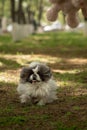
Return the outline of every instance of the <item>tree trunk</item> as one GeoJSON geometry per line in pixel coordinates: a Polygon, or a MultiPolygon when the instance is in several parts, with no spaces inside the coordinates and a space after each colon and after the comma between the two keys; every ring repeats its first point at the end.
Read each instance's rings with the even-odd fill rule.
{"type": "Polygon", "coordinates": [[[87,18],[84,18],[84,35],[87,36],[87,18]]]}
{"type": "Polygon", "coordinates": [[[84,27],[84,35],[87,36],[87,6],[86,8],[82,8],[82,14],[83,12],[85,26],[84,27]]]}
{"type": "Polygon", "coordinates": [[[39,7],[38,11],[39,9],[38,20],[38,25],[40,26],[41,25],[41,21],[43,12],[43,0],[40,0],[39,3],[39,7]]]}
{"type": "Polygon", "coordinates": [[[28,18],[27,19],[27,23],[30,23],[31,21],[30,17],[31,11],[30,10],[30,6],[28,6],[26,10],[27,12],[28,18]]]}
{"type": "Polygon", "coordinates": [[[15,0],[10,0],[11,4],[11,14],[12,22],[15,22],[16,21],[15,16],[15,0]]]}
{"type": "Polygon", "coordinates": [[[23,0],[19,0],[18,11],[18,23],[21,24],[25,24],[26,22],[25,16],[23,11],[22,4],[23,0]]]}
{"type": "Polygon", "coordinates": [[[19,0],[18,9],[18,23],[20,24],[21,23],[21,19],[22,9],[22,1],[24,0],[19,0]]]}

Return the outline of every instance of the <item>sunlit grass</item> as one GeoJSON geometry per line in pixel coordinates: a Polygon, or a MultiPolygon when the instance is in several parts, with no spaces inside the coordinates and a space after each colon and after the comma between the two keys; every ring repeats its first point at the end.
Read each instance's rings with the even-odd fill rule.
{"type": "MultiPolygon", "coordinates": [[[[87,37],[84,37],[82,33],[78,33],[50,32],[52,33],[48,33],[32,35],[27,38],[22,40],[22,41],[14,43],[10,35],[0,36],[0,91],[1,97],[0,116],[4,118],[0,118],[0,124],[2,127],[19,126],[25,126],[28,122],[28,127],[31,120],[33,120],[35,125],[34,128],[39,128],[39,121],[43,122],[44,126],[44,122],[48,124],[45,124],[57,130],[79,130],[77,125],[76,127],[70,125],[74,123],[69,124],[70,127],[66,126],[66,121],[73,115],[72,111],[69,110],[69,101],[75,101],[76,98],[82,97],[86,97],[87,95],[87,37]],[[21,70],[23,66],[27,66],[31,61],[38,61],[46,63],[51,69],[52,70],[53,76],[58,86],[59,86],[58,91],[58,97],[59,99],[58,104],[54,104],[56,105],[60,105],[61,109],[59,108],[58,107],[59,115],[62,110],[63,110],[62,105],[62,101],[60,102],[64,97],[64,104],[67,98],[68,106],[66,102],[66,106],[65,110],[68,107],[67,112],[63,113],[62,117],[58,115],[58,121],[53,119],[55,115],[51,115],[56,111],[54,105],[46,106],[42,107],[36,106],[27,106],[26,104],[26,107],[21,106],[18,100],[18,96],[16,90],[19,81],[20,73],[21,70]],[[33,110],[34,111],[34,115],[29,112],[33,110]],[[63,120],[65,125],[64,126],[61,120],[62,119],[63,120]],[[39,115],[39,111],[42,111],[41,115],[39,115]],[[50,112],[51,107],[53,107],[54,108],[50,112]],[[46,107],[48,109],[45,111],[46,107]],[[60,120],[62,124],[59,123],[60,120]]],[[[82,109],[79,105],[75,104],[75,107],[71,102],[71,107],[74,112],[78,111],[78,112],[82,109]]],[[[86,120],[82,123],[85,124],[86,120]]],[[[76,119],[73,116],[72,119],[76,119]]]]}
{"type": "MultiPolygon", "coordinates": [[[[87,41],[87,37],[85,37],[81,34],[77,33],[61,33],[53,32],[55,33],[50,33],[40,34],[29,36],[30,37],[23,40],[20,42],[18,42],[14,43],[11,38],[11,36],[7,35],[9,36],[0,36],[0,51],[1,53],[16,54],[20,52],[20,53],[31,54],[36,52],[39,53],[38,50],[39,48],[40,52],[43,52],[43,48],[44,50],[45,51],[51,47],[53,50],[53,48],[56,49],[56,47],[60,49],[61,49],[62,52],[69,49],[69,47],[76,50],[77,48],[79,49],[87,47],[86,43],[87,41]]],[[[46,53],[48,53],[47,51],[46,53]]]]}
{"type": "Polygon", "coordinates": [[[19,42],[14,43],[9,35],[1,36],[0,37],[0,71],[1,69],[0,77],[0,81],[11,82],[18,82],[19,78],[19,74],[22,67],[29,64],[30,62],[35,61],[40,61],[45,63],[49,65],[51,68],[54,74],[54,76],[56,80],[60,80],[60,86],[65,86],[70,85],[69,83],[73,81],[74,87],[76,83],[78,87],[78,83],[83,83],[83,85],[85,75],[84,72],[83,72],[83,76],[81,76],[83,71],[86,71],[87,57],[86,59],[87,53],[85,53],[87,49],[87,37],[85,37],[80,33],[66,33],[62,32],[62,33],[53,32],[50,33],[46,33],[42,34],[32,35],[25,39],[19,42]],[[79,73],[79,76],[75,76],[75,75],[79,73]]]}

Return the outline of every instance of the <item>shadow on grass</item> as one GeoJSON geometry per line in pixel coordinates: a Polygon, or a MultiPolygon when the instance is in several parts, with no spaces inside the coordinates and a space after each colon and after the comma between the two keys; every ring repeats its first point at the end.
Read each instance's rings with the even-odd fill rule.
{"type": "Polygon", "coordinates": [[[1,58],[0,56],[0,60],[1,66],[0,67],[0,71],[4,71],[10,69],[18,69],[18,68],[22,67],[20,64],[15,61],[11,59],[1,58]]]}
{"type": "MultiPolygon", "coordinates": [[[[33,106],[21,105],[19,101],[18,103],[18,98],[15,92],[14,94],[12,90],[16,88],[12,87],[13,84],[11,84],[7,83],[10,85],[8,93],[10,93],[7,95],[5,94],[1,97],[0,98],[2,102],[0,104],[0,117],[3,117],[1,118],[0,119],[0,128],[2,128],[2,127],[6,129],[8,128],[9,130],[13,128],[17,129],[31,129],[38,130],[42,129],[63,130],[86,130],[87,126],[86,121],[86,110],[87,106],[86,101],[87,103],[87,97],[86,95],[74,96],[74,95],[72,96],[66,88],[61,88],[61,90],[58,90],[58,99],[57,101],[42,107],[37,106],[33,106]],[[10,91],[12,92],[9,92],[10,91]],[[60,122],[62,123],[59,123],[60,122]]],[[[3,84],[4,86],[4,83],[3,84]]]]}
{"type": "Polygon", "coordinates": [[[82,35],[83,34],[77,33],[66,33],[62,32],[62,33],[57,32],[53,32],[51,33],[37,34],[33,36],[31,36],[21,41],[22,42],[13,43],[10,36],[4,36],[0,37],[1,40],[0,45],[0,52],[4,54],[15,54],[19,53],[26,54],[37,54],[48,55],[58,57],[58,56],[62,58],[73,58],[77,57],[80,58],[84,57],[82,58],[87,58],[87,43],[86,45],[87,41],[87,38],[82,35]]]}
{"type": "Polygon", "coordinates": [[[57,80],[58,77],[59,80],[67,82],[72,81],[75,83],[81,83],[86,84],[87,82],[87,71],[81,71],[83,72],[79,72],[75,74],[71,73],[61,73],[55,72],[54,75],[57,80]]]}
{"type": "MultiPolygon", "coordinates": [[[[69,62],[67,58],[65,59],[66,58],[62,59],[60,59],[62,60],[57,62],[56,60],[55,63],[48,63],[51,68],[55,70],[63,70],[67,71],[72,70],[76,70],[77,69],[79,71],[83,70],[84,67],[84,69],[87,68],[87,61],[86,59],[84,64],[84,59],[80,59],[80,58],[73,62],[69,62]]],[[[71,60],[73,59],[68,59],[71,60]]]]}
{"type": "MultiPolygon", "coordinates": [[[[81,93],[78,93],[78,89],[75,93],[75,89],[71,87],[75,84],[69,85],[61,85],[63,86],[58,89],[58,99],[57,101],[42,107],[34,106],[27,106],[26,104],[22,106],[19,101],[19,97],[17,94],[16,89],[17,83],[4,82],[0,82],[0,118],[0,126],[1,124],[0,129],[6,130],[10,130],[14,129],[18,130],[22,129],[39,130],[43,130],[47,129],[52,130],[87,130],[87,93],[82,93],[82,89],[84,89],[85,88],[80,89],[81,93]],[[60,121],[63,125],[59,124],[60,121]]],[[[82,35],[70,34],[62,34],[56,33],[52,34],[49,34],[37,35],[33,37],[30,37],[19,43],[11,43],[10,38],[6,38],[5,41],[3,36],[0,45],[0,49],[1,53],[8,54],[17,54],[17,52],[20,52],[24,54],[31,54],[32,52],[35,54],[49,55],[52,56],[59,57],[67,59],[68,58],[74,58],[78,57],[79,59],[83,57],[86,58],[87,56],[87,38],[83,38],[82,35]]],[[[54,72],[54,77],[60,81],[60,82],[65,81],[63,82],[67,83],[71,80],[71,83],[78,83],[81,85],[85,85],[87,84],[86,80],[87,74],[87,72],[83,71],[81,73],[77,72],[76,74],[70,73],[60,73],[54,72]]],[[[21,65],[17,63],[18,62],[12,60],[8,60],[4,58],[0,58],[2,65],[0,68],[1,71],[5,71],[9,69],[16,69],[21,67],[21,65]]],[[[65,70],[70,69],[74,65],[70,63],[60,62],[64,64],[63,65],[60,69],[64,69],[65,70]],[[62,67],[66,64],[66,67],[62,67]]],[[[53,69],[57,69],[59,68],[58,64],[54,63],[56,64],[50,64],[50,65],[53,69]]],[[[79,85],[78,88],[80,87],[79,85]]]]}
{"type": "Polygon", "coordinates": [[[13,87],[17,86],[17,83],[13,83],[12,81],[12,83],[8,82],[0,81],[0,89],[3,89],[5,87],[13,87]]]}

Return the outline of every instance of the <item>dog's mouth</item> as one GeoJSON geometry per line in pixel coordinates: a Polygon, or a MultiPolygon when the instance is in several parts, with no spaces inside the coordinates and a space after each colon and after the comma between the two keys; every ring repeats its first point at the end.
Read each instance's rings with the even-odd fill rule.
{"type": "Polygon", "coordinates": [[[35,80],[31,80],[30,83],[33,84],[40,82],[41,81],[35,80]]]}

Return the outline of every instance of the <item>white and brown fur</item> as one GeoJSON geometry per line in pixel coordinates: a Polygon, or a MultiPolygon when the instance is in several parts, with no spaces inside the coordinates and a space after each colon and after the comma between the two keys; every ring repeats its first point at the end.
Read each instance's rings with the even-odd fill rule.
{"type": "Polygon", "coordinates": [[[39,105],[44,105],[48,103],[50,103],[57,99],[57,88],[58,88],[55,82],[52,77],[52,74],[50,68],[46,65],[42,63],[36,62],[32,62],[29,67],[24,67],[21,72],[20,76],[20,80],[19,84],[17,88],[17,90],[20,96],[21,103],[25,103],[27,102],[31,104],[31,103],[35,103],[39,105]]]}

